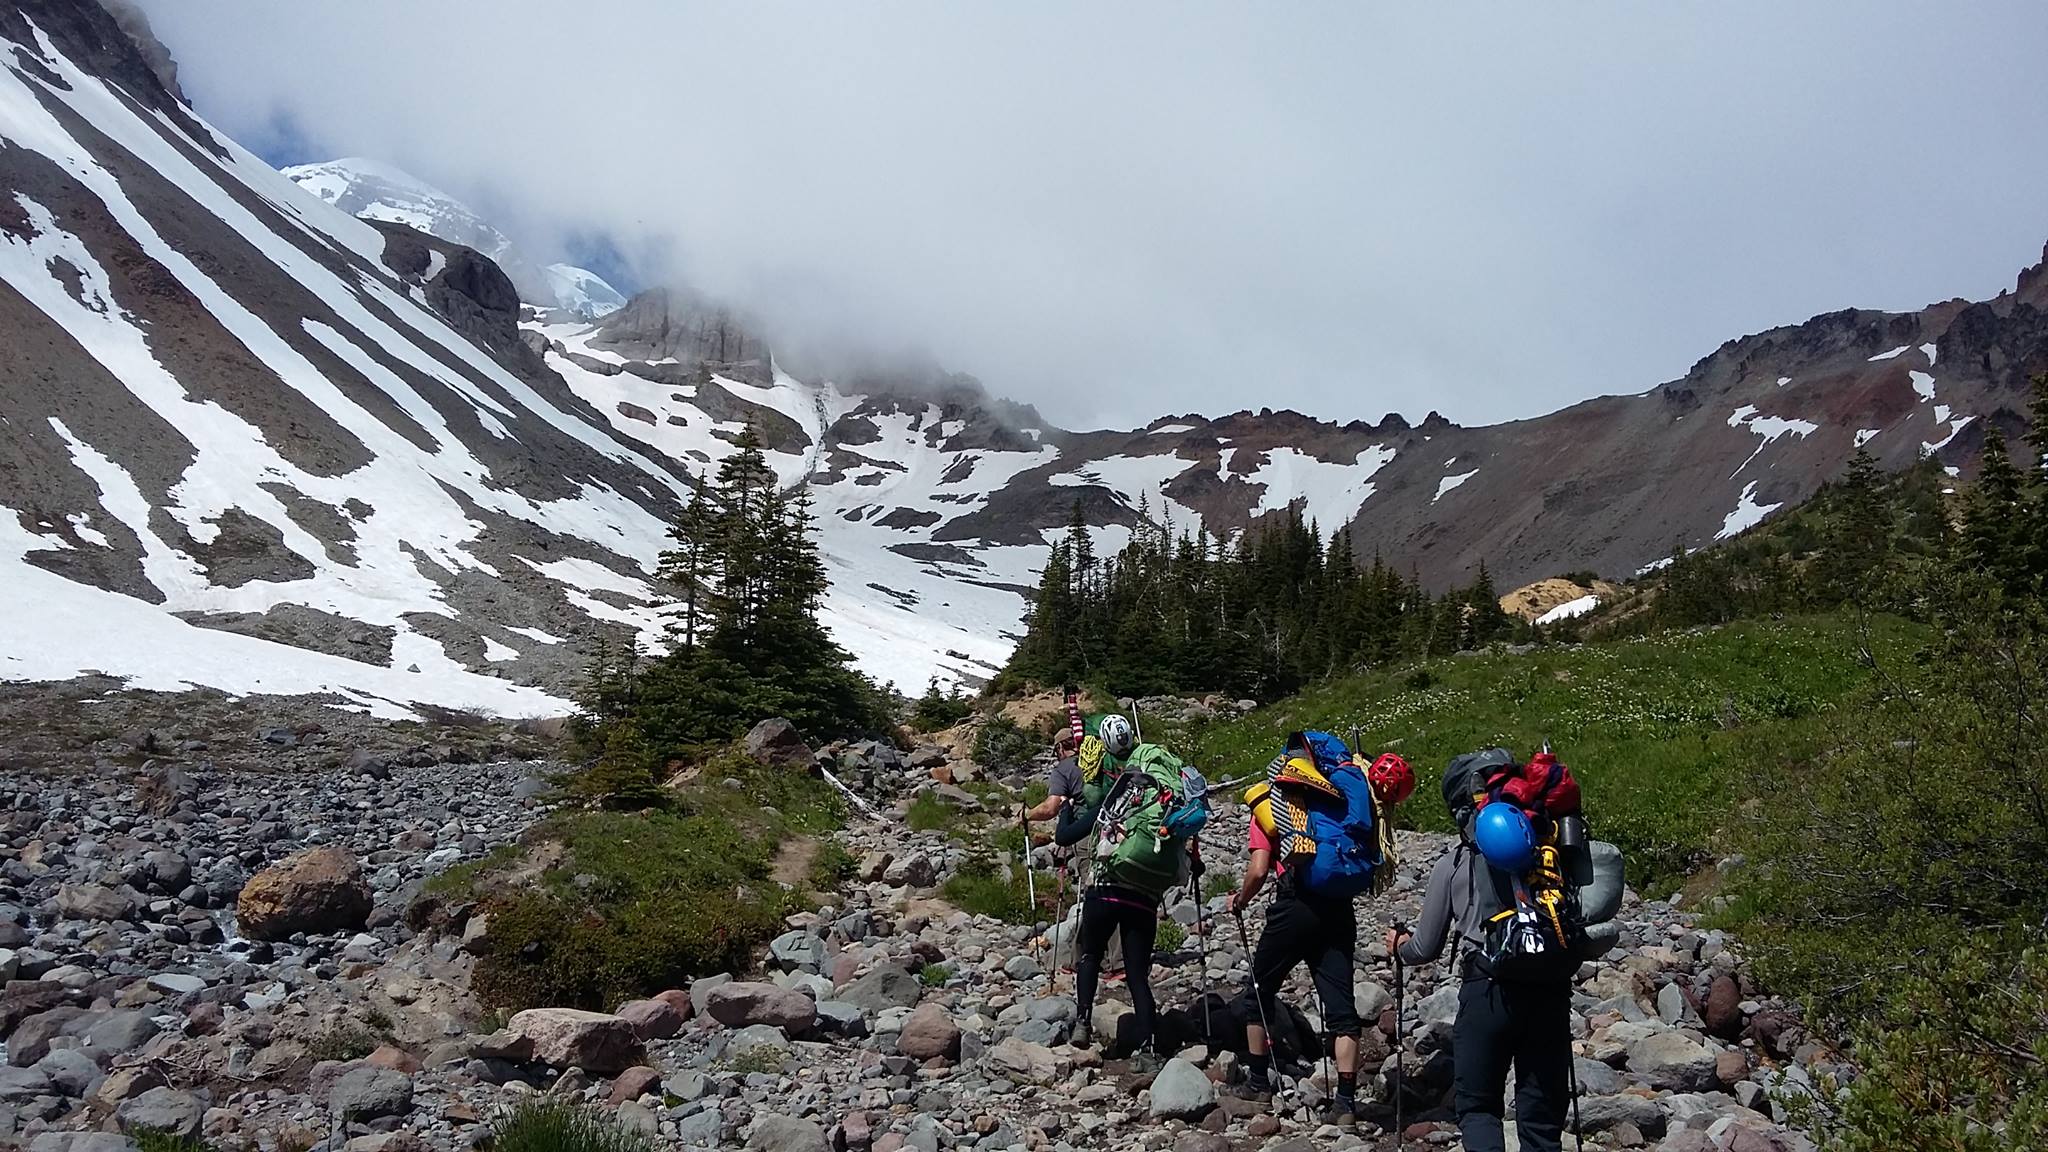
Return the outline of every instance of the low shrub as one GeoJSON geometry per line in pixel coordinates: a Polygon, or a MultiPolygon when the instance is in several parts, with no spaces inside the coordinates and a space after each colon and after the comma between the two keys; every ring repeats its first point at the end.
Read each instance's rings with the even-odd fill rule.
{"type": "MultiPolygon", "coordinates": [[[[492,1007],[569,1006],[603,1010],[623,1000],[673,988],[704,972],[745,970],[756,947],[779,931],[793,899],[767,879],[778,847],[790,834],[822,832],[838,820],[840,799],[821,781],[804,773],[766,768],[730,755],[704,767],[699,785],[666,810],[635,812],[594,811],[560,815],[542,828],[537,837],[561,843],[563,858],[529,889],[489,897],[490,928],[471,983],[481,999],[492,1007]]],[[[834,873],[851,863],[821,847],[821,858],[834,873]]]]}
{"type": "Polygon", "coordinates": [[[994,771],[1005,772],[1027,765],[1046,742],[1004,716],[997,715],[984,724],[977,735],[973,752],[975,761],[994,771]]]}
{"type": "Polygon", "coordinates": [[[942,987],[952,975],[952,970],[950,966],[944,963],[932,963],[924,966],[919,972],[919,978],[922,984],[930,988],[942,987]]]}
{"type": "Polygon", "coordinates": [[[907,827],[914,831],[934,831],[952,827],[958,819],[958,811],[929,790],[915,795],[907,810],[905,820],[907,827]]]}
{"type": "Polygon", "coordinates": [[[908,725],[915,731],[927,733],[951,728],[972,714],[974,706],[973,698],[963,693],[941,692],[935,677],[928,682],[927,691],[912,707],[908,725]]]}
{"type": "Polygon", "coordinates": [[[1031,908],[1023,879],[986,852],[977,852],[969,857],[942,887],[942,897],[955,907],[975,915],[985,915],[1011,923],[1029,923],[1036,919],[1036,912],[1031,908]]]}
{"type": "Polygon", "coordinates": [[[626,1127],[615,1118],[597,1110],[580,1107],[555,1100],[531,1099],[522,1101],[492,1121],[489,1146],[493,1152],[654,1152],[656,1145],[651,1139],[626,1127]]]}

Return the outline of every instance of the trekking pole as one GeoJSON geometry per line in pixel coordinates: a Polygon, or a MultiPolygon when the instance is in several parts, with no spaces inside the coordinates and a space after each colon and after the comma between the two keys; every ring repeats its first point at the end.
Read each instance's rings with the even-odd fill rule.
{"type": "Polygon", "coordinates": [[[1572,1124],[1575,1146],[1584,1148],[1583,1135],[1581,1126],[1579,1101],[1581,1088],[1576,1072],[1576,1050],[1568,1031],[1567,1035],[1568,1053],[1567,1065],[1572,1097],[1572,1124]]]}
{"type": "Polygon", "coordinates": [[[1025,827],[1026,837],[1022,852],[1022,860],[1027,887],[1027,898],[1034,925],[1039,911],[1035,894],[1035,879],[1032,868],[1031,848],[1028,822],[1025,827]]]}
{"type": "Polygon", "coordinates": [[[1392,952],[1396,988],[1395,993],[1396,1020],[1393,1039],[1395,1064],[1394,1109],[1396,1152],[1400,1152],[1403,1139],[1403,1117],[1405,1096],[1404,1043],[1405,1016],[1404,1011],[1405,974],[1398,947],[1399,938],[1405,927],[1397,921],[1393,926],[1398,946],[1392,952]]]}
{"type": "Polygon", "coordinates": [[[1273,1084],[1277,1088],[1280,1074],[1278,1062],[1275,1058],[1275,1036],[1264,1009],[1263,994],[1259,986],[1254,954],[1251,949],[1241,912],[1233,909],[1232,913],[1240,938],[1241,947],[1247,956],[1247,965],[1250,976],[1251,992],[1266,1040],[1268,1065],[1272,1073],[1273,1084]]]}
{"type": "Polygon", "coordinates": [[[1199,880],[1191,875],[1189,882],[1190,899],[1195,902],[1197,917],[1195,928],[1197,933],[1201,970],[1200,986],[1203,1007],[1204,1041],[1208,1042],[1212,1035],[1206,945],[1207,928],[1204,923],[1205,915],[1199,896],[1199,880]]]}

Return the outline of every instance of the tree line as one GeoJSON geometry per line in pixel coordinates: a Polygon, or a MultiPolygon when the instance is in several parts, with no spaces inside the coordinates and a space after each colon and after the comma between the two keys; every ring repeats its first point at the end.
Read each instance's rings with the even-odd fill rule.
{"type": "Polygon", "coordinates": [[[1390,661],[1456,652],[1511,637],[1526,626],[1501,610],[1491,575],[1482,563],[1472,584],[1436,596],[1378,555],[1368,564],[1358,564],[1347,528],[1325,538],[1297,507],[1264,518],[1232,539],[1181,531],[1143,515],[1129,542],[1111,558],[1099,558],[1077,502],[1064,538],[1053,546],[1028,613],[1027,629],[995,687],[1094,682],[1126,695],[1220,691],[1267,701],[1292,693],[1307,682],[1390,661]]]}

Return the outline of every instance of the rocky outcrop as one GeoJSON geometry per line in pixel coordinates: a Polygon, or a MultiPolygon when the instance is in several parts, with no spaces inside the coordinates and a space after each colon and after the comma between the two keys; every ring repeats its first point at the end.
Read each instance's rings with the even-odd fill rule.
{"type": "Polygon", "coordinates": [[[527,1009],[511,1017],[508,1030],[529,1041],[534,1057],[558,1068],[578,1068],[597,1075],[612,1075],[641,1063],[645,1051],[632,1023],[618,1016],[566,1008],[527,1009]]]}
{"type": "Polygon", "coordinates": [[[243,933],[254,940],[277,941],[299,933],[323,933],[359,929],[366,923],[373,907],[372,893],[353,854],[338,848],[319,848],[294,856],[254,875],[242,889],[237,900],[236,917],[243,933]]]}

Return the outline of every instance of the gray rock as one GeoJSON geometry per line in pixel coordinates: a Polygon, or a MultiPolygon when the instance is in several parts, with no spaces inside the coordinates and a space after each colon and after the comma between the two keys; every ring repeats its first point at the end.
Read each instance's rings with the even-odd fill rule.
{"type": "Polygon", "coordinates": [[[1689,1003],[1680,987],[1675,982],[1664,985],[1657,994],[1656,1001],[1659,1017],[1664,1023],[1676,1025],[1686,1020],[1691,1015],[1689,1003]]]}
{"type": "Polygon", "coordinates": [[[137,1152],[137,1146],[131,1139],[118,1133],[94,1132],[52,1131],[39,1134],[27,1145],[28,1152],[137,1152]]]}
{"type": "Polygon", "coordinates": [[[0,1067],[0,1102],[19,1103],[41,1096],[54,1094],[55,1089],[47,1075],[38,1068],[9,1067],[0,1067]]]}
{"type": "Polygon", "coordinates": [[[338,1116],[358,1120],[403,1116],[412,1110],[413,1078],[401,1072],[366,1064],[355,1067],[342,1075],[328,1092],[328,1109],[338,1116]]]}
{"type": "Polygon", "coordinates": [[[1416,1005],[1417,1018],[1422,1023],[1450,1027],[1455,1021],[1458,1008],[1458,986],[1451,983],[1426,997],[1416,1005]]]}
{"type": "Polygon", "coordinates": [[[161,1086],[122,1102],[116,1109],[116,1118],[122,1131],[131,1134],[140,1129],[150,1129],[184,1137],[196,1136],[200,1128],[206,1106],[196,1096],[161,1086]]]}
{"type": "Polygon", "coordinates": [[[1164,1119],[1197,1120],[1215,1106],[1217,1097],[1215,1085],[1201,1070],[1186,1060],[1175,1058],[1168,1061],[1152,1082],[1149,1111],[1153,1117],[1164,1119]]]}
{"type": "Polygon", "coordinates": [[[831,1152],[825,1132],[817,1123],[797,1118],[773,1114],[758,1117],[744,1147],[757,1152],[831,1152]]]}
{"type": "Polygon", "coordinates": [[[42,1072],[56,1089],[65,1096],[77,1098],[89,1095],[102,1079],[103,1074],[93,1059],[77,1048],[53,1049],[36,1063],[35,1070],[42,1072]]]}
{"type": "Polygon", "coordinates": [[[790,721],[781,717],[760,721],[746,735],[743,745],[747,756],[763,764],[795,767],[808,766],[812,759],[812,753],[790,721]]]}
{"type": "Polygon", "coordinates": [[[709,1077],[699,1071],[685,1070],[671,1075],[663,1084],[664,1092],[687,1104],[713,1094],[715,1086],[709,1077]]]}
{"type": "Polygon", "coordinates": [[[791,1045],[781,1029],[765,1024],[757,1024],[738,1029],[731,1037],[726,1048],[728,1058],[736,1060],[759,1060],[765,1055],[781,1056],[790,1053],[791,1045]]]}
{"type": "Polygon", "coordinates": [[[824,940],[808,931],[794,930],[776,937],[770,944],[770,956],[785,969],[816,974],[822,970],[827,958],[827,950],[824,940]]]}
{"type": "Polygon", "coordinates": [[[866,1036],[869,1031],[864,1014],[858,1006],[839,1000],[821,1000],[816,1003],[816,1028],[829,1034],[854,1039],[866,1036]]]}
{"type": "Polygon", "coordinates": [[[714,1148],[721,1143],[724,1125],[722,1115],[715,1109],[707,1109],[682,1118],[676,1122],[676,1137],[685,1147],[714,1148]]]}
{"type": "Polygon", "coordinates": [[[839,999],[855,1004],[871,1015],[877,1015],[890,1008],[913,1008],[922,996],[923,988],[918,978],[899,965],[883,963],[856,980],[839,994],[839,999]]]}
{"type": "Polygon", "coordinates": [[[81,1036],[93,1059],[104,1067],[118,1057],[127,1055],[139,1049],[162,1030],[148,1012],[141,1010],[115,1010],[106,1013],[82,1028],[87,1022],[82,1018],[66,1029],[69,1033],[81,1036]]]}
{"type": "Polygon", "coordinates": [[[140,902],[132,891],[87,884],[66,884],[60,886],[56,901],[59,915],[67,919],[107,922],[132,919],[140,902]]]}
{"type": "Polygon", "coordinates": [[[937,870],[931,860],[921,852],[912,852],[893,861],[885,868],[882,878],[884,883],[897,887],[927,887],[936,882],[937,870]]]}
{"type": "Polygon", "coordinates": [[[1018,953],[1005,962],[1003,969],[1005,975],[1014,980],[1026,980],[1038,976],[1042,971],[1040,966],[1032,956],[1026,953],[1018,953]]]}
{"type": "Polygon", "coordinates": [[[1580,1100],[1581,1125],[1588,1134],[1606,1132],[1623,1123],[1629,1123],[1648,1136],[1663,1132],[1665,1125],[1663,1111],[1655,1101],[1634,1094],[1588,1095],[1580,1100]]]}
{"type": "Polygon", "coordinates": [[[1623,1079],[1617,1071],[1603,1063],[1582,1057],[1575,1057],[1574,1064],[1581,1092],[1587,1096],[1599,1096],[1610,1095],[1620,1092],[1623,1086],[1623,1079]]]}
{"type": "Polygon", "coordinates": [[[203,991],[208,986],[205,980],[197,976],[184,973],[160,973],[150,977],[148,984],[152,987],[175,996],[187,995],[203,991]]]}
{"type": "Polygon", "coordinates": [[[1712,1049],[1676,1031],[1654,1034],[1631,1045],[1627,1054],[1627,1069],[1654,1088],[1683,1092],[1697,1092],[1709,1090],[1717,1086],[1715,1053],[1712,1049]]]}

